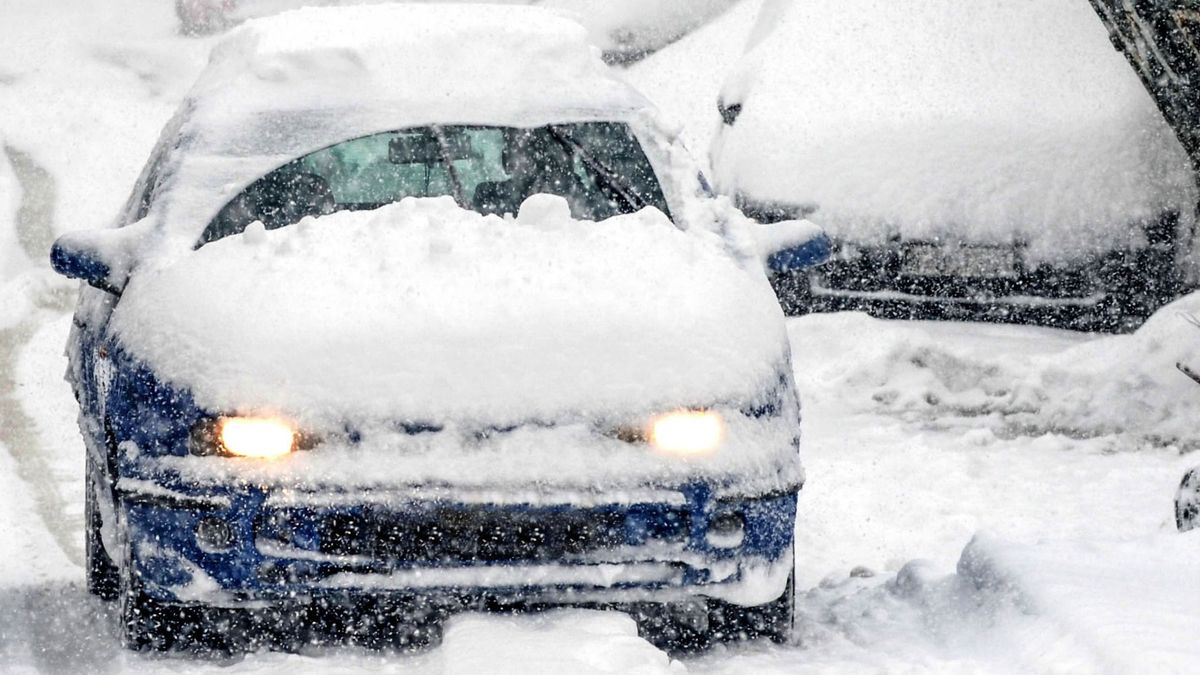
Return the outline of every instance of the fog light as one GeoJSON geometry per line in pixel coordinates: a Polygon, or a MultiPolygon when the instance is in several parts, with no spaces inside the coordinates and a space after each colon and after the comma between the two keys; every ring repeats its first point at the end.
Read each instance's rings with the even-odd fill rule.
{"type": "Polygon", "coordinates": [[[706,539],[709,545],[715,548],[733,548],[742,544],[745,537],[744,518],[738,513],[724,513],[713,517],[710,521],[706,534],[706,539]]]}
{"type": "Polygon", "coordinates": [[[232,527],[225,521],[217,518],[204,518],[196,525],[196,538],[199,548],[205,552],[221,552],[229,550],[234,544],[234,535],[232,527]]]}

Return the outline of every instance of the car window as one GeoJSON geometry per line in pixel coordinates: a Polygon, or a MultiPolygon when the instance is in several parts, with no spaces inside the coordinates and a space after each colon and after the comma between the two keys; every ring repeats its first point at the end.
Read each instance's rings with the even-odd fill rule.
{"type": "Polygon", "coordinates": [[[515,213],[526,197],[540,192],[564,196],[577,219],[598,220],[652,206],[669,215],[659,182],[635,137],[625,125],[613,123],[586,123],[529,128],[469,126],[424,127],[387,132],[349,140],[314,152],[286,164],[254,182],[224,207],[205,230],[199,245],[241,232],[252,222],[261,221],[268,230],[283,227],[307,217],[338,211],[372,209],[410,197],[452,196],[461,206],[486,214],[515,213]]]}

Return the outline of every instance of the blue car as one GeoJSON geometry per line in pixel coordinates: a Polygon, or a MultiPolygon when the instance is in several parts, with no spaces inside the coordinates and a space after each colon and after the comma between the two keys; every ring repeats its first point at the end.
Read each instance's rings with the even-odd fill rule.
{"type": "Polygon", "coordinates": [[[583,606],[630,611],[651,641],[686,647],[745,636],[787,640],[793,623],[794,528],[801,485],[799,409],[784,322],[767,275],[819,264],[830,252],[820,228],[801,220],[759,226],[711,192],[669,123],[597,59],[579,26],[535,8],[395,6],[300,10],[240,26],[215,48],[210,64],[165,130],[113,227],[64,234],[51,250],[56,271],[84,282],[67,350],[87,454],[87,573],[90,592],[119,604],[123,641],[133,649],[288,647],[347,637],[369,644],[424,644],[447,615],[466,610],[583,606]]]}

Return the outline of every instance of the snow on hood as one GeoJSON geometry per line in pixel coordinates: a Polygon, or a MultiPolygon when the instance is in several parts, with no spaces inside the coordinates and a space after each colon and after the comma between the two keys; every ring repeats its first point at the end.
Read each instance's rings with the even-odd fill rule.
{"type": "Polygon", "coordinates": [[[450,198],[410,199],[369,212],[340,212],[269,232],[257,225],[180,257],[135,271],[111,322],[113,332],[131,355],[147,362],[162,380],[189,389],[200,406],[215,411],[274,409],[301,419],[336,423],[346,419],[459,420],[494,422],[552,420],[575,415],[639,414],[682,406],[746,400],[772,387],[788,357],[781,311],[757,262],[732,255],[721,236],[704,230],[681,231],[654,208],[596,223],[572,220],[562,198],[537,194],[526,201],[516,219],[485,216],[458,208],[450,198]]]}
{"type": "Polygon", "coordinates": [[[741,115],[713,144],[713,161],[719,188],[764,200],[817,204],[816,218],[835,236],[875,242],[896,233],[912,237],[966,233],[981,240],[1027,239],[1034,257],[1107,249],[1129,240],[1129,224],[1173,207],[1188,217],[1196,200],[1186,156],[1123,56],[1112,48],[1104,27],[1087,3],[1077,0],[1006,0],[995,2],[860,0],[832,3],[810,1],[766,3],[750,49],[726,81],[722,94],[725,104],[743,104],[741,115]]]}

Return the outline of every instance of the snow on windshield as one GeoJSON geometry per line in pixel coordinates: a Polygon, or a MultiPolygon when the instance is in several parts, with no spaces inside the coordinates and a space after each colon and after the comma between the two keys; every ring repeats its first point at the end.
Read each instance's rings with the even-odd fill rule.
{"type": "Polygon", "coordinates": [[[742,111],[712,147],[718,187],[762,200],[817,204],[817,218],[836,235],[876,242],[895,234],[916,237],[969,232],[976,238],[1007,242],[1018,236],[1031,242],[1029,253],[1040,258],[1119,247],[1131,237],[1129,224],[1172,208],[1189,217],[1196,200],[1186,156],[1138,80],[1086,2],[1067,0],[1011,0],[989,3],[963,3],[956,0],[910,3],[883,0],[853,0],[835,3],[805,2],[770,4],[763,13],[750,50],[727,79],[721,94],[726,105],[742,104],[742,111]]]}

